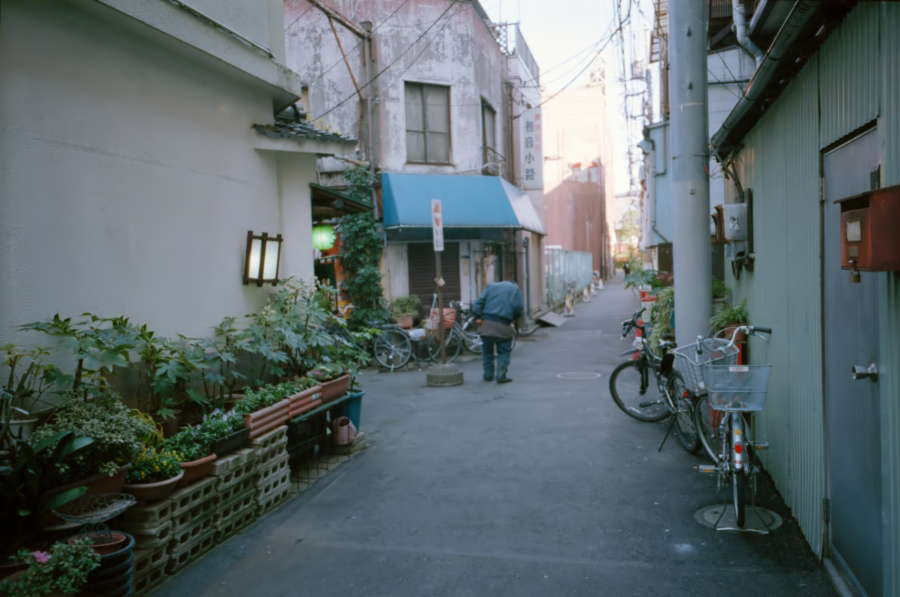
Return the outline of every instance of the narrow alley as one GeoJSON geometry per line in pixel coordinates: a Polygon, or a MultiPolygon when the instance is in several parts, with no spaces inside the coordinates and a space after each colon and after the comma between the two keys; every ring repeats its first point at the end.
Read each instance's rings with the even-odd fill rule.
{"type": "Polygon", "coordinates": [[[724,500],[713,479],[692,470],[702,459],[684,452],[673,435],[657,453],[666,426],[640,423],[625,416],[608,397],[608,376],[629,345],[619,337],[622,321],[638,308],[638,298],[623,286],[621,274],[560,328],[544,328],[520,342],[511,359],[512,384],[482,383],[478,361],[463,362],[466,384],[455,388],[426,388],[424,372],[364,373],[365,398],[361,425],[370,447],[307,492],[227,542],[157,590],[154,596],[331,596],[472,595],[747,596],[834,595],[828,579],[771,484],[761,488],[762,504],[784,517],[784,525],[769,535],[713,531],[694,519],[698,509],[724,500]]]}

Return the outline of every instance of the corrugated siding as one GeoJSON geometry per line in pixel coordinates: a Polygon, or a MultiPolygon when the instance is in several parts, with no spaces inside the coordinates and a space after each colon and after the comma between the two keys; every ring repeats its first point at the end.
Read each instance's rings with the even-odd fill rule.
{"type": "MultiPolygon", "coordinates": [[[[887,518],[884,536],[885,579],[883,584],[885,595],[900,595],[900,333],[900,273],[884,274],[881,301],[881,327],[889,333],[881,333],[881,376],[878,381],[881,386],[883,456],[883,506],[887,518]]],[[[882,123],[885,129],[885,153],[883,166],[886,186],[900,184],[900,35],[900,4],[885,3],[881,17],[882,29],[882,60],[883,86],[882,105],[884,117],[882,123]]]]}
{"type": "Polygon", "coordinates": [[[821,355],[821,328],[820,209],[818,196],[819,117],[814,100],[818,89],[818,63],[814,57],[745,139],[738,166],[743,184],[753,190],[756,262],[755,272],[733,282],[738,301],[748,296],[752,322],[775,329],[767,352],[761,340],[751,345],[751,360],[759,362],[766,359],[774,365],[769,387],[767,408],[758,419],[758,433],[770,443],[771,449],[763,454],[765,466],[797,519],[812,549],[821,555],[824,526],[822,508],[824,493],[822,360],[821,355]]]}
{"type": "Polygon", "coordinates": [[[881,95],[880,42],[880,23],[881,5],[874,3],[862,3],[856,7],[823,44],[819,54],[821,84],[819,89],[821,106],[821,146],[826,146],[878,117],[881,95]]]}

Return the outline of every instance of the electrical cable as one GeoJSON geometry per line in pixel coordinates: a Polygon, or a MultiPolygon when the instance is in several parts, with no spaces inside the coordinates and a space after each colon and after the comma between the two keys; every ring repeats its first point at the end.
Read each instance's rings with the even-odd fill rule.
{"type": "MultiPolygon", "coordinates": [[[[315,119],[323,118],[341,106],[354,97],[361,91],[369,86],[395,64],[431,30],[450,10],[454,6],[460,4],[461,0],[452,0],[447,7],[415,41],[397,55],[395,59],[372,77],[366,84],[360,87],[358,91],[351,94],[334,106],[322,114],[316,117],[315,119]]],[[[422,54],[420,53],[416,58],[422,54]]]]}

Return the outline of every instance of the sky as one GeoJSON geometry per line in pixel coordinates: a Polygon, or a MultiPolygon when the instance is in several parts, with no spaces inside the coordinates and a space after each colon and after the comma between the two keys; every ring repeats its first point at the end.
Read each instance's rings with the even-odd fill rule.
{"type": "MultiPolygon", "coordinates": [[[[527,43],[541,70],[541,81],[547,91],[556,91],[568,84],[575,86],[587,84],[589,67],[578,77],[579,72],[588,65],[597,52],[592,46],[605,37],[617,26],[615,0],[555,0],[551,3],[546,0],[481,0],[482,5],[494,22],[518,22],[527,43]]],[[[615,81],[620,75],[622,69],[621,44],[609,44],[601,54],[607,65],[609,118],[613,133],[614,173],[616,194],[628,192],[629,183],[622,97],[623,86],[615,81]]],[[[631,28],[637,30],[645,30],[652,26],[653,0],[635,0],[631,10],[631,28]]],[[[648,52],[641,33],[634,36],[641,40],[633,47],[637,57],[641,57],[648,52]]],[[[628,1],[623,0],[622,9],[623,16],[628,10],[628,1]]]]}

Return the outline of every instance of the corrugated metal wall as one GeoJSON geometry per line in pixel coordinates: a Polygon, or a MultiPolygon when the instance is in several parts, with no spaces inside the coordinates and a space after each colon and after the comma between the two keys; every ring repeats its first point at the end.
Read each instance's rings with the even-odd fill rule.
{"type": "MultiPolygon", "coordinates": [[[[744,185],[754,190],[756,239],[757,269],[734,283],[738,301],[750,297],[751,321],[775,328],[767,359],[775,365],[770,383],[768,406],[760,428],[772,446],[765,463],[816,554],[822,554],[824,531],[822,500],[825,494],[823,448],[821,325],[820,207],[818,201],[819,151],[877,118],[884,143],[884,184],[900,184],[900,5],[890,3],[862,3],[854,9],[746,138],[737,166],[744,185]]],[[[881,387],[885,523],[885,595],[900,595],[900,361],[900,274],[884,274],[880,297],[881,337],[881,387]]],[[[753,360],[764,358],[760,345],[750,346],[753,360]]]]}
{"type": "Polygon", "coordinates": [[[878,66],[880,62],[880,6],[874,3],[855,8],[848,17],[828,38],[819,51],[820,75],[821,133],[820,143],[822,147],[828,146],[842,137],[875,119],[879,114],[882,75],[878,66]]]}
{"type": "MultiPolygon", "coordinates": [[[[884,274],[881,301],[881,326],[887,333],[881,333],[881,374],[882,434],[884,449],[882,456],[883,478],[883,505],[887,520],[884,536],[884,548],[885,574],[883,586],[885,595],[900,595],[900,273],[884,274]]],[[[900,185],[900,34],[900,4],[886,3],[881,10],[882,42],[881,60],[882,84],[882,119],[879,124],[883,126],[885,142],[883,169],[885,185],[900,185]]]]}
{"type": "Polygon", "coordinates": [[[818,63],[813,57],[785,93],[744,140],[745,148],[740,154],[739,173],[745,186],[753,191],[756,262],[755,272],[734,283],[737,301],[749,296],[750,322],[774,328],[767,356],[762,340],[750,345],[751,360],[759,362],[765,359],[774,364],[766,408],[757,421],[759,437],[769,440],[771,449],[764,453],[764,463],[815,552],[822,553],[824,479],[821,351],[814,347],[821,347],[820,252],[821,233],[818,194],[818,139],[819,115],[814,101],[818,86],[818,63]]]}

